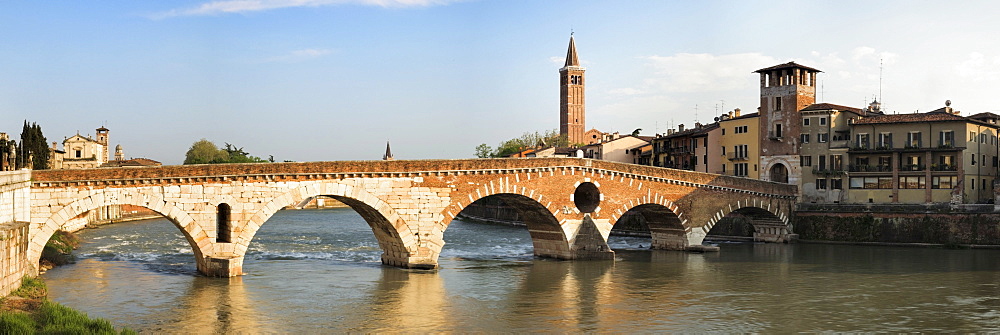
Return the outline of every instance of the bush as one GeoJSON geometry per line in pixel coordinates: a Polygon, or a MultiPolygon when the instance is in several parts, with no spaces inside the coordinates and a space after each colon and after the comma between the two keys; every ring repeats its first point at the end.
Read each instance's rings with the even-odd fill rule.
{"type": "Polygon", "coordinates": [[[54,302],[46,301],[42,305],[36,315],[36,320],[41,324],[45,325],[41,332],[47,334],[117,334],[110,322],[104,319],[91,319],[87,315],[54,302]]]}

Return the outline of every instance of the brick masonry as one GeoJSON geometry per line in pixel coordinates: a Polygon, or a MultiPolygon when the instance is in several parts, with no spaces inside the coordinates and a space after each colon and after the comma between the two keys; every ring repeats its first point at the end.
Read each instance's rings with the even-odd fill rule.
{"type": "Polygon", "coordinates": [[[471,203],[488,196],[500,197],[520,211],[530,231],[537,256],[565,259],[603,258],[592,249],[600,249],[621,214],[635,208],[650,219],[655,248],[681,249],[700,244],[709,229],[723,217],[735,211],[756,218],[771,231],[765,238],[781,242],[790,230],[788,214],[794,201],[795,186],[741,178],[653,167],[573,158],[533,159],[499,159],[325,162],[178,166],[146,168],[35,171],[31,192],[31,234],[28,258],[37,261],[44,244],[56,230],[81,213],[112,204],[143,206],[164,215],[182,231],[195,253],[199,271],[211,276],[232,276],[242,274],[242,259],[257,230],[276,212],[287,205],[302,206],[318,196],[330,196],[354,208],[371,226],[383,250],[382,263],[409,268],[434,268],[445,241],[444,234],[455,215],[471,203]],[[581,213],[574,200],[575,189],[584,183],[594,183],[600,191],[600,205],[590,213],[581,213]],[[227,225],[229,242],[220,241],[218,214],[221,203],[230,206],[227,225]],[[578,239],[589,246],[577,245],[578,239]]]}

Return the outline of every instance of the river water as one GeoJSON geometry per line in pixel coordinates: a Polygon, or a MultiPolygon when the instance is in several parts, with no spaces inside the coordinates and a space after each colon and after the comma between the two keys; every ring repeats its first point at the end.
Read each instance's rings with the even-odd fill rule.
{"type": "Polygon", "coordinates": [[[197,277],[191,248],[172,224],[164,219],[115,224],[80,232],[83,244],[77,251],[78,263],[51,270],[43,276],[55,301],[145,333],[494,332],[813,332],[828,331],[909,332],[1000,332],[1000,250],[954,250],[840,245],[721,243],[721,252],[704,254],[647,250],[649,239],[613,237],[610,245],[617,251],[616,261],[558,261],[533,258],[530,238],[525,228],[454,221],[446,232],[439,271],[405,270],[380,265],[378,244],[364,220],[350,209],[280,211],[260,229],[244,261],[245,276],[229,279],[197,277]]]}

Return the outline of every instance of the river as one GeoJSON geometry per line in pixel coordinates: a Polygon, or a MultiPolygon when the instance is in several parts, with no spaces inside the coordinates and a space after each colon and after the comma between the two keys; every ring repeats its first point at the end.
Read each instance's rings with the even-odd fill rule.
{"type": "Polygon", "coordinates": [[[559,261],[534,258],[527,228],[454,221],[446,232],[439,271],[405,270],[380,265],[381,251],[369,227],[357,213],[346,209],[280,211],[259,230],[245,259],[244,276],[228,279],[197,277],[192,251],[176,227],[164,219],[115,224],[78,232],[84,244],[76,251],[79,262],[44,273],[52,300],[145,333],[508,332],[859,332],[1000,332],[1000,250],[959,250],[841,245],[721,243],[721,252],[700,254],[672,251],[648,251],[649,239],[613,237],[609,244],[617,251],[616,261],[559,261]]]}

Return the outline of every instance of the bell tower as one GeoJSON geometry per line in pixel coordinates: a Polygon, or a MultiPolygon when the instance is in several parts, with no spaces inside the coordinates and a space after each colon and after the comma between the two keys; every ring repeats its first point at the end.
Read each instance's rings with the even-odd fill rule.
{"type": "Polygon", "coordinates": [[[571,34],[564,67],[559,69],[560,77],[560,135],[566,135],[570,144],[585,143],[585,85],[584,76],[585,68],[581,67],[576,50],[574,38],[571,34]]]}

